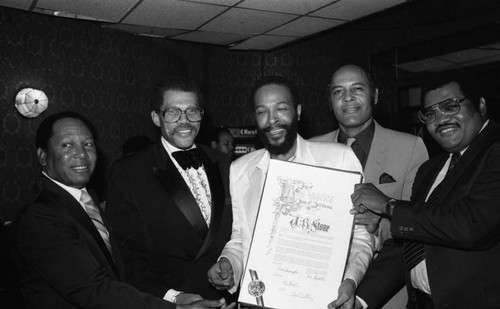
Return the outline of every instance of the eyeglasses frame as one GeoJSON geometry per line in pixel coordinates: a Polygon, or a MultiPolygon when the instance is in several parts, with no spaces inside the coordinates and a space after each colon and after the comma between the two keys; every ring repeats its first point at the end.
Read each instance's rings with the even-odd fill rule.
{"type": "Polygon", "coordinates": [[[435,110],[437,105],[437,107],[438,111],[449,116],[457,114],[461,111],[461,103],[467,99],[467,97],[461,98],[463,99],[452,98],[441,101],[424,108],[418,111],[418,116],[420,121],[424,124],[430,124],[434,122],[437,118],[437,114],[436,112],[433,120],[428,122],[424,120],[423,111],[429,109],[435,110]],[[451,100],[455,103],[457,103],[459,107],[457,111],[453,113],[446,113],[441,110],[440,105],[446,102],[450,101],[451,100]]]}
{"type": "Polygon", "coordinates": [[[181,118],[183,114],[185,115],[187,120],[190,122],[201,122],[204,116],[204,109],[200,107],[189,107],[184,110],[181,109],[177,107],[170,107],[164,110],[159,110],[158,112],[162,117],[164,122],[169,123],[177,123],[181,118]],[[174,109],[180,111],[180,114],[177,120],[172,122],[167,121],[165,117],[165,114],[168,109],[174,109]],[[201,118],[199,119],[201,120],[194,121],[190,119],[186,111],[190,109],[195,109],[200,111],[201,118]]]}

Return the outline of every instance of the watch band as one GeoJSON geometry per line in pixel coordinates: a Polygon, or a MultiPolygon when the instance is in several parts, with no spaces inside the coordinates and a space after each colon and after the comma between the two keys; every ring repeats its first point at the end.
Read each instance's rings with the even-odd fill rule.
{"type": "Polygon", "coordinates": [[[392,219],[393,211],[394,208],[396,203],[396,199],[390,198],[386,203],[386,210],[385,208],[386,216],[390,219],[392,219]]]}

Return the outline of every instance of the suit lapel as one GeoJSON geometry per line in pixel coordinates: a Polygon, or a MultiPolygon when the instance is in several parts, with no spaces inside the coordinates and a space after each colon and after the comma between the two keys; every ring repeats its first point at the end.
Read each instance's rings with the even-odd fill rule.
{"type": "Polygon", "coordinates": [[[490,122],[474,140],[470,145],[463,155],[457,162],[453,169],[451,170],[443,181],[443,185],[441,191],[442,196],[446,196],[460,179],[464,172],[471,164],[475,166],[478,162],[476,158],[484,149],[489,147],[494,142],[498,140],[498,134],[500,129],[496,123],[490,120],[490,122]]]}
{"type": "MultiPolygon", "coordinates": [[[[251,206],[244,210],[248,224],[250,238],[252,236],[252,232],[254,228],[263,190],[266,177],[269,166],[270,160],[270,155],[268,151],[265,151],[262,156],[258,162],[256,162],[256,166],[249,171],[248,174],[247,183],[238,187],[246,189],[243,194],[245,200],[248,200],[248,205],[251,206]]],[[[253,166],[253,164],[248,164],[248,166],[253,166]]]]}
{"type": "Polygon", "coordinates": [[[156,167],[153,167],[153,172],[161,185],[176,206],[183,214],[197,232],[200,238],[204,239],[208,233],[208,228],[197,203],[185,181],[171,160],[163,146],[161,143],[155,145],[155,153],[156,167]]]}
{"type": "Polygon", "coordinates": [[[200,257],[213,242],[218,232],[225,207],[225,193],[218,163],[210,159],[203,148],[199,147],[200,155],[207,177],[210,188],[212,202],[210,227],[208,230],[208,234],[203,244],[198,253],[196,260],[200,257]]]}
{"type": "MultiPolygon", "coordinates": [[[[426,198],[436,178],[446,162],[448,158],[448,153],[443,152],[437,155],[432,161],[429,161],[429,166],[425,168],[425,174],[418,178],[420,179],[419,183],[415,182],[413,186],[416,190],[412,196],[411,200],[416,200],[425,201],[426,198]]],[[[440,194],[444,193],[441,190],[440,194]]]]}
{"type": "MultiPolygon", "coordinates": [[[[94,224],[79,202],[74,199],[70,194],[46,177],[42,177],[42,185],[49,191],[56,196],[55,202],[60,209],[67,212],[89,232],[92,236],[105,256],[108,262],[112,266],[114,273],[119,274],[118,270],[111,254],[107,248],[103,240],[94,224]]],[[[99,201],[95,193],[91,190],[88,191],[97,206],[99,201]]],[[[54,201],[47,197],[47,204],[49,205],[54,203],[54,201]]],[[[102,218],[105,219],[104,213],[100,210],[102,218]]],[[[109,232],[109,225],[105,223],[106,226],[109,232]]],[[[117,248],[116,246],[112,246],[112,248],[117,248]]]]}
{"type": "Polygon", "coordinates": [[[386,157],[386,145],[389,143],[385,141],[386,137],[384,130],[378,123],[374,121],[375,125],[374,134],[367,160],[364,171],[365,176],[368,176],[365,181],[369,183],[379,184],[379,180],[380,179],[376,178],[384,172],[384,160],[386,157]]]}

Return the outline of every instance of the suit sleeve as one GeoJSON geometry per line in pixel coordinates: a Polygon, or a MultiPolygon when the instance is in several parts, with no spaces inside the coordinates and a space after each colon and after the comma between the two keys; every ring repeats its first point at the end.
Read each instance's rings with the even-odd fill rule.
{"type": "Polygon", "coordinates": [[[55,291],[70,303],[81,308],[175,308],[175,305],[141,292],[129,285],[112,279],[90,250],[91,240],[87,243],[83,241],[82,237],[91,239],[90,234],[85,236],[86,231],[77,224],[74,220],[63,218],[57,213],[40,204],[36,204],[31,206],[19,220],[15,230],[15,236],[19,258],[25,263],[55,291]]]}
{"type": "Polygon", "coordinates": [[[349,254],[348,261],[346,269],[344,279],[352,279],[358,286],[361,281],[373,257],[373,253],[375,249],[374,244],[374,238],[375,236],[367,231],[365,226],[359,225],[354,225],[354,231],[353,238],[349,254]]]}
{"type": "Polygon", "coordinates": [[[246,224],[243,219],[244,217],[243,201],[241,199],[241,194],[237,193],[236,178],[233,166],[231,164],[230,179],[230,192],[232,203],[233,219],[231,239],[226,244],[221,253],[221,257],[226,257],[230,262],[233,269],[235,285],[228,291],[233,294],[238,288],[244,269],[243,255],[244,256],[242,245],[242,224],[246,224]]]}
{"type": "Polygon", "coordinates": [[[142,290],[162,298],[171,287],[155,272],[155,268],[146,250],[146,243],[145,228],[136,204],[132,182],[125,166],[119,162],[113,166],[110,176],[106,206],[106,213],[120,245],[121,252],[124,258],[127,274],[127,282],[142,290]]]}
{"type": "Polygon", "coordinates": [[[367,303],[369,308],[379,308],[405,285],[404,263],[403,252],[401,243],[393,239],[390,239],[385,242],[384,246],[370,265],[363,280],[357,289],[357,296],[361,298],[367,303]]]}
{"type": "MultiPolygon", "coordinates": [[[[444,246],[464,250],[479,250],[488,248],[500,241],[500,213],[497,208],[500,203],[500,144],[496,144],[487,153],[470,163],[451,190],[440,204],[430,207],[422,201],[408,202],[403,202],[394,209],[391,231],[395,237],[399,236],[406,239],[417,240],[430,244],[444,246]]],[[[427,180],[418,173],[416,183],[421,183],[427,180]]],[[[425,192],[419,192],[417,196],[423,196],[425,192]]]]}

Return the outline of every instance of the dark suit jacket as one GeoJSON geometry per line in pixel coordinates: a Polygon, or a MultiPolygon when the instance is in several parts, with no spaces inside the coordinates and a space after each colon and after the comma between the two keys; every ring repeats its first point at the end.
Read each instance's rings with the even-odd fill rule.
{"type": "MultiPolygon", "coordinates": [[[[99,233],[83,208],[70,194],[46,177],[42,176],[40,193],[34,202],[22,208],[17,212],[12,225],[12,240],[14,255],[19,267],[20,280],[25,308],[118,308],[176,308],[172,304],[139,291],[133,287],[120,281],[124,276],[122,260],[112,234],[110,239],[113,250],[113,258],[107,249],[99,233]]],[[[97,203],[97,198],[93,192],[89,192],[97,203]]]]}
{"type": "Polygon", "coordinates": [[[129,282],[141,290],[162,298],[169,289],[199,294],[208,299],[218,299],[227,293],[217,291],[208,282],[207,271],[216,261],[225,244],[230,238],[232,226],[232,216],[228,185],[229,169],[229,158],[206,147],[198,145],[210,187],[212,202],[211,222],[208,229],[198,206],[187,185],[173,163],[160,141],[131,157],[125,157],[114,164],[111,172],[106,211],[118,238],[124,255],[129,282]]]}
{"type": "MultiPolygon", "coordinates": [[[[407,240],[417,240],[425,243],[426,260],[429,283],[436,308],[500,308],[500,268],[498,264],[500,256],[500,128],[492,119],[487,127],[475,138],[456,165],[443,180],[439,204],[429,208],[424,201],[431,186],[448,157],[449,153],[442,153],[422,165],[415,178],[411,202],[401,202],[395,207],[391,230],[394,237],[407,240]]],[[[409,271],[404,265],[402,242],[383,248],[378,257],[373,263],[358,290],[358,295],[372,307],[377,308],[388,293],[395,290],[405,282],[405,277],[410,290],[410,300],[413,292],[409,280],[409,271]]]]}

